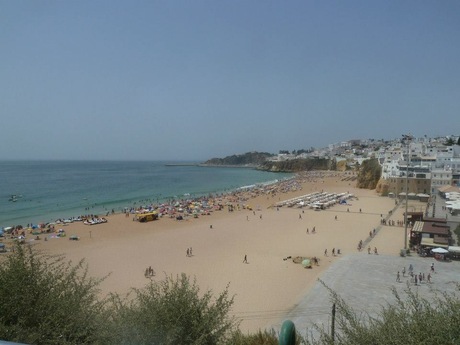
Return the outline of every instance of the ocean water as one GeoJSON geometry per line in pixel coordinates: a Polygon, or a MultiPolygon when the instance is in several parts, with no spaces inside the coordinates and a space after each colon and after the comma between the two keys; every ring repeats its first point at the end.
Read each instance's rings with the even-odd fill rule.
{"type": "Polygon", "coordinates": [[[121,212],[123,208],[167,201],[173,199],[195,197],[232,191],[245,186],[289,178],[293,174],[263,172],[247,168],[202,167],[193,165],[182,165],[166,166],[175,162],[143,161],[139,162],[121,161],[0,161],[0,227],[16,225],[36,224],[42,222],[50,222],[60,218],[66,218],[90,213],[95,214],[104,214],[113,209],[117,212],[121,212]]]}

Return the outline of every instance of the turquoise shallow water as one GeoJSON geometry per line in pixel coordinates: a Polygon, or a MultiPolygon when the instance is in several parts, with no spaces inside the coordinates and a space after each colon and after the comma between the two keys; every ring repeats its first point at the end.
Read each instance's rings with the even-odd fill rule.
{"type": "Polygon", "coordinates": [[[293,176],[288,174],[264,172],[246,168],[203,167],[190,165],[165,166],[174,162],[90,161],[0,161],[0,228],[13,225],[55,221],[58,218],[66,218],[88,213],[101,214],[113,209],[118,212],[127,207],[188,197],[194,197],[231,191],[244,186],[284,179],[293,176]],[[12,195],[16,195],[15,201],[10,201],[12,195]]]}

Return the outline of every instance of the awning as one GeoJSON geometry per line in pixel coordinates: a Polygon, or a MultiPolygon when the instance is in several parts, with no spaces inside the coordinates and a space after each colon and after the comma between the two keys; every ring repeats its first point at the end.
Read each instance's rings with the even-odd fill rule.
{"type": "Polygon", "coordinates": [[[460,253],[460,247],[456,246],[449,246],[448,249],[449,252],[460,253]]]}
{"type": "Polygon", "coordinates": [[[442,193],[451,192],[460,192],[460,188],[455,186],[445,186],[438,188],[438,191],[442,193]]]}
{"type": "Polygon", "coordinates": [[[423,229],[424,223],[423,221],[416,221],[413,226],[411,231],[414,232],[421,233],[423,229]]]}
{"type": "Polygon", "coordinates": [[[433,253],[446,254],[449,252],[448,250],[440,247],[436,247],[438,248],[435,248],[431,250],[433,253]]]}
{"type": "Polygon", "coordinates": [[[416,195],[418,196],[417,197],[429,198],[430,196],[431,195],[420,193],[416,195]]]}

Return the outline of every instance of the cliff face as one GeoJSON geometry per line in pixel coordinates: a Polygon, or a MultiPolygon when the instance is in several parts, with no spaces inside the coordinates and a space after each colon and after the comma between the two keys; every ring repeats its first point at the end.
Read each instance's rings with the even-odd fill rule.
{"type": "Polygon", "coordinates": [[[376,188],[376,192],[383,196],[388,196],[389,190],[389,185],[388,181],[382,179],[381,178],[377,184],[376,188]]]}
{"type": "Polygon", "coordinates": [[[357,181],[357,187],[367,189],[375,189],[380,179],[381,175],[381,167],[377,159],[370,159],[363,162],[359,169],[357,181]]]}
{"type": "Polygon", "coordinates": [[[327,159],[295,159],[279,162],[265,162],[259,165],[258,169],[266,171],[279,172],[297,172],[315,170],[326,170],[330,169],[331,160],[327,159]]]}
{"type": "MultiPolygon", "coordinates": [[[[259,170],[274,172],[287,172],[292,173],[317,170],[334,170],[343,171],[347,169],[346,161],[337,162],[335,159],[329,159],[323,158],[295,159],[283,161],[268,161],[267,159],[274,156],[272,153],[249,152],[241,155],[234,155],[223,158],[213,158],[203,163],[203,165],[220,166],[240,166],[253,167],[259,170]]],[[[363,162],[359,169],[357,180],[357,186],[360,188],[371,189],[375,189],[380,178],[381,174],[381,166],[376,159],[370,159],[363,162]]]]}
{"type": "Polygon", "coordinates": [[[224,158],[213,158],[203,163],[206,165],[235,166],[243,166],[248,165],[253,166],[257,166],[265,162],[268,158],[274,155],[269,153],[253,152],[249,152],[244,154],[228,156],[224,158]]]}

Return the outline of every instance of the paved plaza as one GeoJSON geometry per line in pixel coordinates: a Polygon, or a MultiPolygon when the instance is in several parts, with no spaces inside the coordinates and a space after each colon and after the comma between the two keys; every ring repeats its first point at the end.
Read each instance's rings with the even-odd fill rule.
{"type": "MultiPolygon", "coordinates": [[[[349,306],[359,313],[368,313],[373,316],[380,311],[380,306],[396,302],[392,290],[393,286],[403,297],[408,283],[413,291],[428,299],[434,296],[433,289],[459,293],[454,282],[460,282],[460,261],[444,262],[437,261],[432,258],[424,258],[416,256],[403,257],[384,255],[369,255],[365,253],[358,253],[345,256],[331,265],[329,269],[322,275],[321,280],[330,288],[341,296],[349,306]],[[435,272],[432,276],[431,283],[426,282],[416,285],[411,281],[407,273],[410,263],[414,269],[414,274],[425,273],[426,278],[430,270],[430,266],[434,262],[435,272]],[[396,282],[397,273],[399,270],[401,282],[396,282]],[[404,266],[407,270],[404,278],[401,272],[404,266]]],[[[330,329],[332,304],[329,291],[318,281],[303,299],[285,318],[292,320],[301,334],[306,334],[308,328],[313,324],[323,325],[326,329],[330,329]]],[[[273,326],[278,330],[283,319],[279,324],[273,326]]]]}

